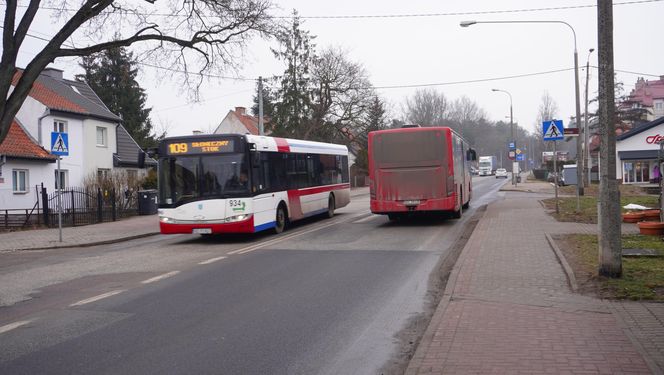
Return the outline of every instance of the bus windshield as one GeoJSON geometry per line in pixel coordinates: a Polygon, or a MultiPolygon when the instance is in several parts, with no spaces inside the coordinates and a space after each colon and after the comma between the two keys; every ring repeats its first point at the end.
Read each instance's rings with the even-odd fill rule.
{"type": "Polygon", "coordinates": [[[237,196],[247,196],[250,192],[250,185],[248,167],[244,153],[225,154],[194,156],[173,156],[160,159],[159,169],[160,173],[159,196],[162,204],[175,206],[190,201],[206,198],[225,198],[237,196]]]}

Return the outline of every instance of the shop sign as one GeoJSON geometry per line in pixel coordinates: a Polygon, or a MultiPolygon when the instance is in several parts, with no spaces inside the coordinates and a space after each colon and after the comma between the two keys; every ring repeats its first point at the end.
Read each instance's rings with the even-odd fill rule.
{"type": "Polygon", "coordinates": [[[646,139],[646,143],[649,144],[658,144],[664,141],[664,137],[658,134],[656,135],[648,136],[646,139]]]}

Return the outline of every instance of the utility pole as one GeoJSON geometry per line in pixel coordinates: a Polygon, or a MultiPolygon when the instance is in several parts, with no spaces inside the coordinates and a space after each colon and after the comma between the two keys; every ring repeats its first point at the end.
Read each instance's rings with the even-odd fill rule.
{"type": "Polygon", "coordinates": [[[616,178],[616,149],[615,118],[613,40],[613,31],[612,2],[604,0],[597,0],[598,47],[599,113],[599,119],[601,139],[600,152],[600,182],[598,206],[599,275],[609,277],[622,277],[622,260],[620,210],[620,195],[616,178]]]}
{"type": "Polygon", "coordinates": [[[259,76],[258,81],[258,102],[259,110],[258,117],[259,131],[259,135],[264,135],[264,130],[263,109],[263,95],[262,76],[259,76]]]}
{"type": "Polygon", "coordinates": [[[590,146],[590,133],[588,125],[588,108],[589,102],[588,98],[589,80],[589,61],[590,55],[595,49],[590,47],[586,67],[585,101],[584,120],[584,139],[585,151],[587,159],[586,165],[587,179],[587,186],[590,186],[592,182],[591,174],[592,164],[592,160],[590,146]]]}

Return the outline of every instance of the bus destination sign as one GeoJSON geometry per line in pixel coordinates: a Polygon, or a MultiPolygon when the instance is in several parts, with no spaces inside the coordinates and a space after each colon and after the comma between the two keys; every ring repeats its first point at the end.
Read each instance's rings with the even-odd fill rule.
{"type": "Polygon", "coordinates": [[[167,151],[168,155],[188,155],[214,153],[234,152],[234,145],[233,140],[225,140],[216,140],[194,141],[176,142],[168,144],[167,151]]]}

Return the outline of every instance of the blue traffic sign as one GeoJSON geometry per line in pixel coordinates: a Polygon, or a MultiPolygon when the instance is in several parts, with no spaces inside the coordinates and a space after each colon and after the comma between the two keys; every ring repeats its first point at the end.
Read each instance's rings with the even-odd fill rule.
{"type": "Polygon", "coordinates": [[[549,121],[545,121],[542,123],[543,127],[543,141],[551,141],[560,140],[564,139],[564,135],[563,124],[562,120],[553,120],[549,121]]]}
{"type": "Polygon", "coordinates": [[[521,161],[525,160],[524,157],[525,159],[525,154],[517,154],[516,157],[516,161],[521,161]]]}
{"type": "Polygon", "coordinates": [[[64,156],[69,156],[68,137],[68,133],[52,132],[51,135],[51,154],[55,155],[64,156]]]}
{"type": "Polygon", "coordinates": [[[516,149],[516,143],[513,141],[512,141],[508,143],[508,147],[511,151],[512,150],[516,149]]]}

